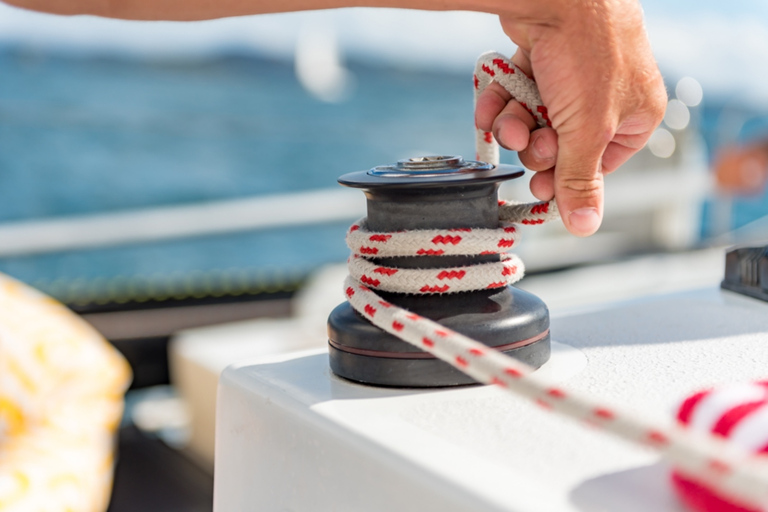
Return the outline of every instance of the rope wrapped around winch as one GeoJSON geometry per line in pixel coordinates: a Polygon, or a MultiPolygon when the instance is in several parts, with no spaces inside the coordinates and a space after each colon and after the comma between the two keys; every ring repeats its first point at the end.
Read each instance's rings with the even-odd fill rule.
{"type": "MultiPolygon", "coordinates": [[[[452,365],[481,383],[494,384],[511,393],[524,396],[553,412],[565,415],[611,433],[631,442],[652,448],[674,464],[678,472],[712,487],[735,502],[762,509],[768,502],[768,464],[712,436],[694,435],[675,424],[658,424],[557,386],[517,360],[428,319],[403,309],[381,298],[372,289],[403,293],[452,293],[505,286],[522,278],[524,270],[520,258],[505,253],[518,241],[518,230],[514,223],[540,224],[558,217],[555,201],[524,204],[500,202],[499,229],[418,230],[383,233],[367,231],[365,219],[356,222],[349,230],[347,241],[353,253],[349,260],[350,275],[345,282],[345,294],[352,307],[374,325],[452,365]],[[434,256],[500,254],[502,261],[468,266],[433,269],[407,269],[378,265],[368,259],[395,256],[434,256]]],[[[474,75],[475,99],[493,80],[501,85],[534,116],[541,127],[550,125],[547,110],[542,103],[535,82],[504,56],[490,51],[479,58],[474,75]]],[[[496,165],[500,159],[498,145],[491,133],[477,129],[477,159],[496,165]]]]}

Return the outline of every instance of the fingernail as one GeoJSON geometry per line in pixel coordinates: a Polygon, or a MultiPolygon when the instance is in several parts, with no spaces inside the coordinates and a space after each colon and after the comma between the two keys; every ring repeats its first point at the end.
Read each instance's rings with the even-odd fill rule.
{"type": "Polygon", "coordinates": [[[535,157],[541,160],[547,160],[554,159],[555,155],[555,149],[549,144],[545,141],[543,137],[539,136],[534,140],[533,145],[533,152],[535,157]]]}
{"type": "Polygon", "coordinates": [[[569,223],[573,231],[585,236],[593,234],[599,228],[601,221],[600,217],[596,208],[580,208],[569,213],[569,223]]]}
{"type": "Polygon", "coordinates": [[[510,150],[511,148],[506,145],[504,141],[503,131],[504,131],[502,127],[498,127],[500,128],[496,129],[493,135],[497,142],[501,147],[505,149],[510,150]]]}

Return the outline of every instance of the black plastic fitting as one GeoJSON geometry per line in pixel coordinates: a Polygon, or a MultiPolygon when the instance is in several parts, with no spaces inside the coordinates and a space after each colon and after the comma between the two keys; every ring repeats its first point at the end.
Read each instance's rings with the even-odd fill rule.
{"type": "Polygon", "coordinates": [[[722,288],[768,302],[768,246],[753,246],[751,247],[739,247],[730,249],[726,254],[724,279],[721,284],[722,288]]]}
{"type": "MultiPolygon", "coordinates": [[[[396,164],[347,174],[338,179],[341,185],[362,189],[367,198],[367,224],[371,231],[383,232],[419,229],[498,228],[498,187],[502,181],[523,176],[522,168],[506,165],[495,166],[481,162],[465,161],[460,157],[430,156],[401,161],[396,164]]],[[[384,299],[497,349],[534,367],[542,366],[550,357],[549,315],[546,305],[536,296],[511,286],[500,288],[442,295],[414,295],[377,291],[384,299]]],[[[333,309],[328,321],[330,365],[333,372],[342,377],[366,384],[401,387],[439,387],[471,384],[475,381],[450,365],[372,325],[346,302],[333,309]]],[[[404,268],[431,268],[468,265],[500,259],[498,255],[476,255],[472,256],[435,256],[378,258],[374,263],[404,268]]]]}

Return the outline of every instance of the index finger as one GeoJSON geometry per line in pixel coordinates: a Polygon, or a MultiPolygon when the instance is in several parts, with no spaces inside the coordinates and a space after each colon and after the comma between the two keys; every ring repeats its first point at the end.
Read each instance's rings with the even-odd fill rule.
{"type": "Polygon", "coordinates": [[[498,115],[512,98],[509,92],[496,82],[492,82],[479,94],[475,107],[475,122],[478,128],[485,131],[491,131],[495,120],[498,115]]]}

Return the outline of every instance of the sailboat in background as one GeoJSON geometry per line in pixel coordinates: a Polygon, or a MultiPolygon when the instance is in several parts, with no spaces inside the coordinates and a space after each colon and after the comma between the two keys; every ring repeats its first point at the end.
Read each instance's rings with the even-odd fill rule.
{"type": "Polygon", "coordinates": [[[304,24],[296,42],[294,62],[296,77],[305,90],[321,101],[332,103],[338,103],[348,98],[353,92],[355,85],[355,78],[351,71],[344,66],[343,57],[335,29],[330,25],[316,25],[304,24]]]}

